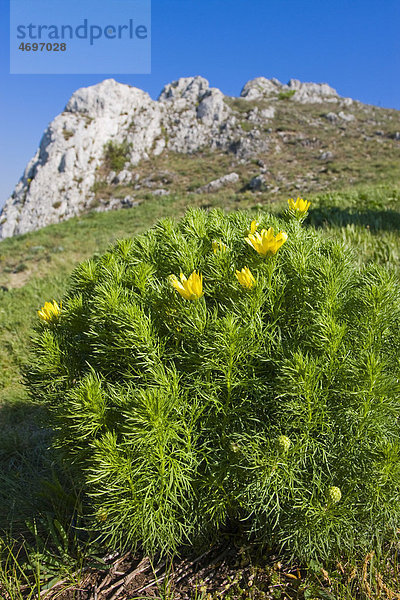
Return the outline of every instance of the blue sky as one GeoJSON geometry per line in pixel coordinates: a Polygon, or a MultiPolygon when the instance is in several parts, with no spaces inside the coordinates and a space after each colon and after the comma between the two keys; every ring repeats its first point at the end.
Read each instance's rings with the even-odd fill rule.
{"type": "MultiPolygon", "coordinates": [[[[114,75],[117,80],[146,90],[153,98],[157,97],[164,84],[183,76],[202,75],[226,94],[238,95],[245,82],[257,76],[276,77],[284,83],[294,77],[303,81],[326,82],[335,87],[340,95],[352,97],[369,104],[400,109],[400,0],[252,0],[152,0],[152,71],[150,75],[114,75]]],[[[0,148],[0,206],[11,193],[29,159],[33,156],[45,127],[62,110],[73,91],[80,87],[94,84],[115,74],[93,75],[9,75],[9,0],[0,0],[0,129],[2,142],[0,148]]]]}

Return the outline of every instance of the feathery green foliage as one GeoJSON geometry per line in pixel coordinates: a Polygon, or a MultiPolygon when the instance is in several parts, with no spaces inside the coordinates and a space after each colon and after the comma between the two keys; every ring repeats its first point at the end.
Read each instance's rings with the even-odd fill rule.
{"type": "Polygon", "coordinates": [[[352,251],[340,241],[334,241],[288,217],[285,222],[265,213],[258,215],[259,228],[285,230],[289,238],[275,256],[263,258],[245,241],[252,217],[244,212],[190,210],[178,224],[168,217],[137,238],[122,240],[102,256],[82,263],[74,272],[58,321],[39,324],[35,344],[35,357],[27,375],[32,395],[50,407],[58,446],[72,465],[90,503],[93,523],[114,546],[141,544],[147,552],[174,552],[181,543],[206,542],[221,528],[239,522],[264,545],[272,542],[303,559],[321,558],[370,547],[375,538],[394,533],[399,516],[399,355],[400,287],[394,275],[375,265],[360,268],[352,251]],[[204,276],[204,294],[199,300],[186,300],[171,286],[170,274],[189,276],[195,270],[204,276]],[[249,289],[241,286],[234,272],[248,266],[257,283],[249,289]],[[221,240],[228,249],[213,252],[212,241],[221,240]]]}

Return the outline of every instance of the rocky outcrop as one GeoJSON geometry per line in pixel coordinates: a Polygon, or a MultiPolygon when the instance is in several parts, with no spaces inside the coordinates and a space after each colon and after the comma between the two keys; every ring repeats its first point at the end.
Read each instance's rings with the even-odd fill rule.
{"type": "Polygon", "coordinates": [[[6,203],[0,217],[0,236],[5,237],[34,230],[45,225],[63,220],[82,213],[88,207],[93,196],[91,189],[96,179],[96,170],[102,163],[104,156],[104,146],[109,140],[118,143],[126,139],[133,144],[129,159],[132,164],[136,163],[152,149],[154,141],[161,133],[161,107],[143,91],[111,80],[107,80],[95,86],[77,90],[70,99],[64,111],[54,119],[45,132],[37,152],[26,168],[11,197],[6,203]]]}
{"type": "Polygon", "coordinates": [[[305,104],[315,103],[330,102],[334,103],[343,102],[347,105],[352,104],[352,99],[348,98],[344,99],[339,97],[335,89],[324,83],[320,84],[314,83],[305,83],[295,79],[291,79],[287,84],[283,84],[275,78],[269,80],[263,77],[258,77],[246,83],[241,92],[241,96],[249,100],[271,99],[277,96],[285,97],[294,101],[305,104]]]}
{"type": "MultiPolygon", "coordinates": [[[[262,152],[268,152],[270,145],[266,125],[274,116],[276,103],[284,98],[291,102],[306,103],[331,102],[347,108],[352,101],[340,99],[335,90],[326,84],[303,83],[292,79],[286,86],[275,79],[257,78],[250,81],[243,87],[240,99],[228,98],[220,90],[210,87],[206,79],[198,76],[180,79],[165,86],[157,101],[141,90],[109,79],[91,87],[78,89],[69,100],[64,111],[51,122],[44,134],[37,152],[27,166],[11,197],[7,200],[0,215],[0,238],[27,232],[80,214],[93,206],[95,185],[107,157],[107,147],[118,154],[117,167],[111,159],[107,177],[112,184],[132,184],[132,168],[141,161],[168,151],[180,153],[194,153],[203,148],[233,153],[240,160],[247,160],[262,152]],[[237,112],[232,104],[236,99],[249,104],[245,114],[237,112]]],[[[350,119],[347,113],[338,113],[342,122],[350,119]]],[[[116,200],[108,208],[118,205],[116,200]]]]}
{"type": "Polygon", "coordinates": [[[235,183],[239,181],[239,174],[232,172],[210,182],[204,186],[201,187],[196,190],[197,193],[211,193],[217,191],[222,188],[230,184],[235,183]]]}

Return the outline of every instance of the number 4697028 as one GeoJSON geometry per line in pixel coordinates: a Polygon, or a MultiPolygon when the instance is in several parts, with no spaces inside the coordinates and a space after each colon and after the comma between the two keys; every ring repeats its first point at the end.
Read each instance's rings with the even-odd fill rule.
{"type": "Polygon", "coordinates": [[[33,52],[40,51],[66,51],[66,43],[53,43],[47,42],[35,43],[37,42],[32,43],[28,43],[22,42],[19,46],[19,50],[24,51],[35,51],[33,52]]]}

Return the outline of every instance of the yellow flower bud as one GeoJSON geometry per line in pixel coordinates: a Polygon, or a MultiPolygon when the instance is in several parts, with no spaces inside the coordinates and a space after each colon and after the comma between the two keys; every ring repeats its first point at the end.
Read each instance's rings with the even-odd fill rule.
{"type": "Polygon", "coordinates": [[[61,312],[62,304],[58,305],[54,299],[53,302],[45,302],[44,306],[37,312],[40,319],[45,322],[48,323],[56,322],[58,319],[61,312]]]}
{"type": "Polygon", "coordinates": [[[234,453],[238,453],[240,449],[240,447],[237,443],[233,442],[231,442],[230,445],[230,450],[234,453]]]}
{"type": "Polygon", "coordinates": [[[97,514],[96,516],[98,521],[103,522],[107,520],[108,516],[108,514],[106,510],[102,509],[100,509],[97,514]]]}
{"type": "Polygon", "coordinates": [[[244,287],[248,288],[248,289],[252,288],[256,281],[249,268],[248,267],[244,267],[241,271],[236,270],[235,274],[240,284],[244,287]]]}
{"type": "Polygon", "coordinates": [[[288,437],[284,435],[280,435],[277,440],[277,445],[279,452],[283,453],[287,453],[289,450],[291,445],[291,441],[288,437]]]}
{"type": "Polygon", "coordinates": [[[289,210],[295,218],[301,218],[305,216],[309,208],[311,203],[308,201],[298,197],[296,201],[293,199],[289,199],[288,202],[289,206],[289,210]]]}
{"type": "Polygon", "coordinates": [[[335,486],[330,486],[327,491],[327,495],[328,501],[331,504],[336,504],[341,500],[342,494],[340,488],[335,486]]]}
{"type": "Polygon", "coordinates": [[[250,229],[250,233],[253,234],[255,233],[259,225],[259,223],[255,220],[254,219],[251,223],[250,229]]]}
{"type": "Polygon", "coordinates": [[[212,247],[215,254],[219,251],[222,252],[226,252],[228,248],[227,249],[227,245],[220,240],[216,241],[214,240],[212,243],[212,247]]]}

